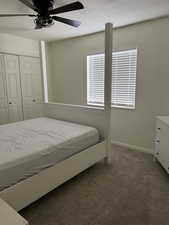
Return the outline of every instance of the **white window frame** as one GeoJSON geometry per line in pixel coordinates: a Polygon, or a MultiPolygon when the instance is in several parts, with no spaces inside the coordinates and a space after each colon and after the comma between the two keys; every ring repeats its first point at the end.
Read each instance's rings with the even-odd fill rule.
{"type": "MultiPolygon", "coordinates": [[[[136,108],[136,95],[137,79],[137,65],[138,53],[138,49],[136,48],[134,49],[124,50],[116,52],[111,53],[113,54],[117,54],[122,52],[135,51],[136,51],[136,68],[135,85],[135,97],[133,106],[125,105],[118,105],[112,104],[112,106],[110,107],[115,108],[126,109],[130,109],[132,110],[136,108]]],[[[87,57],[87,105],[92,106],[103,107],[103,104],[99,103],[92,103],[88,101],[90,95],[89,88],[89,84],[88,86],[89,80],[89,57],[93,56],[97,56],[102,55],[102,56],[105,54],[101,53],[99,54],[89,55],[87,57]]]]}

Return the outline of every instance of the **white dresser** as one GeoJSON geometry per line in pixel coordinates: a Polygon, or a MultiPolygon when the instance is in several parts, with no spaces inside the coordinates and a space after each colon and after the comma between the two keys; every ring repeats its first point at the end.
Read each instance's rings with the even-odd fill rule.
{"type": "Polygon", "coordinates": [[[156,122],[156,131],[155,148],[155,156],[157,160],[158,160],[168,173],[169,173],[169,116],[158,116],[156,122]]]}

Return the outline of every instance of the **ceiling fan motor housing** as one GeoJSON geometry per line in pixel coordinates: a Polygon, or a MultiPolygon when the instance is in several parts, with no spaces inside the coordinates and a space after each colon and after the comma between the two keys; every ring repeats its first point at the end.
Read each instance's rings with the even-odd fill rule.
{"type": "Polygon", "coordinates": [[[53,25],[54,24],[54,20],[50,17],[44,17],[38,16],[34,21],[35,25],[36,25],[35,29],[39,29],[45,27],[49,27],[53,25]]]}
{"type": "Polygon", "coordinates": [[[37,17],[34,21],[35,25],[36,25],[35,29],[39,29],[49,27],[53,25],[54,23],[54,21],[51,16],[50,18],[49,10],[53,9],[54,7],[54,0],[43,1],[37,0],[32,0],[33,4],[36,8],[38,13],[37,17]]]}
{"type": "Polygon", "coordinates": [[[53,9],[55,4],[55,1],[53,0],[47,0],[49,1],[45,0],[41,1],[43,0],[32,0],[33,4],[36,8],[38,12],[42,15],[47,15],[49,10],[53,9]]]}

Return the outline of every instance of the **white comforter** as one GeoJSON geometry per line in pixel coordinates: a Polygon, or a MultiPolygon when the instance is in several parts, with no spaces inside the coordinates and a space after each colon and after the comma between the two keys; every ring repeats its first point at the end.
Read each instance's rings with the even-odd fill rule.
{"type": "Polygon", "coordinates": [[[39,172],[43,169],[49,167],[66,158],[71,156],[76,153],[85,149],[88,147],[97,143],[99,139],[98,131],[94,128],[77,124],[46,118],[36,118],[38,119],[29,120],[11,124],[0,126],[0,191],[8,187],[39,172]]]}

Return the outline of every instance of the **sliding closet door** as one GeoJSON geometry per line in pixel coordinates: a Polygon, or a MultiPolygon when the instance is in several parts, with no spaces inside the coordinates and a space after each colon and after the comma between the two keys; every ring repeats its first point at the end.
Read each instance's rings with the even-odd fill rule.
{"type": "Polygon", "coordinates": [[[22,103],[21,89],[20,82],[19,60],[18,56],[10,55],[4,55],[5,63],[6,78],[7,90],[8,102],[9,118],[9,122],[14,122],[18,121],[23,120],[22,103]]]}
{"type": "Polygon", "coordinates": [[[23,105],[24,119],[29,119],[43,116],[43,99],[42,82],[40,60],[39,58],[31,57],[20,56],[20,62],[21,78],[21,82],[23,101],[23,105]]]}
{"type": "Polygon", "coordinates": [[[3,55],[0,55],[0,125],[4,124],[8,122],[8,104],[6,88],[5,70],[4,63],[4,59],[3,55]]]}

